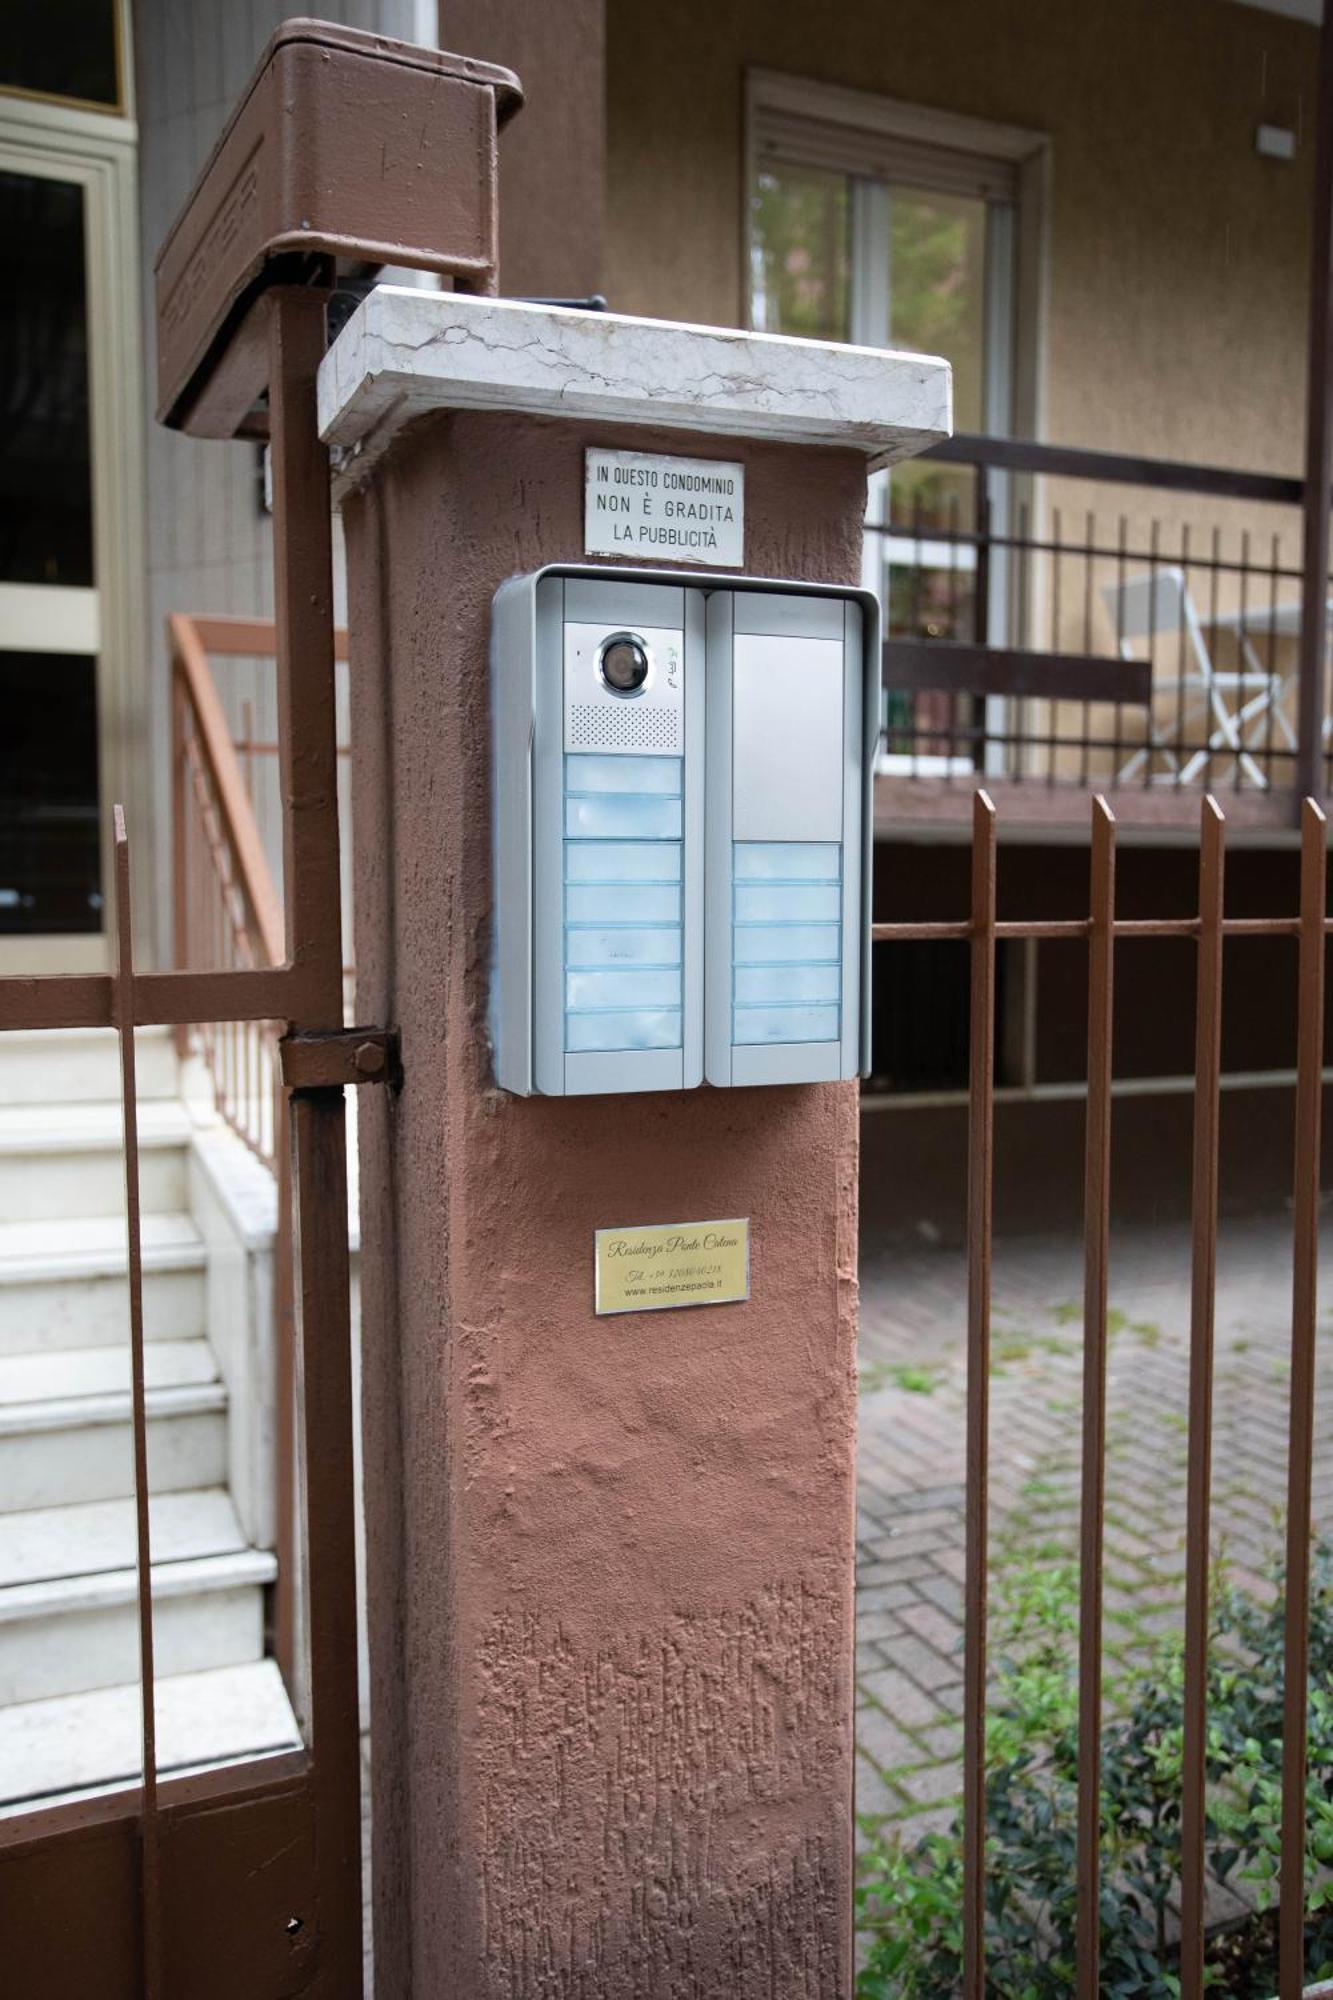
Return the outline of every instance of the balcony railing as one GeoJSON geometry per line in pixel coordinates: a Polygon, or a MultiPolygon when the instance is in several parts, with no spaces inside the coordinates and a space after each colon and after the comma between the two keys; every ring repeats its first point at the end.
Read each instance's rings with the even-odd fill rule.
{"type": "MultiPolygon", "coordinates": [[[[1162,817],[1172,795],[1209,789],[1237,796],[1257,817],[1288,816],[1297,788],[1301,591],[1301,480],[979,437],[959,437],[891,477],[886,517],[870,526],[886,611],[881,789],[968,792],[977,779],[1061,793],[1075,787],[1150,795],[1162,817]]],[[[1329,781],[1329,725],[1324,721],[1321,766],[1329,781]]],[[[1323,687],[1317,713],[1328,716],[1323,687]]]]}

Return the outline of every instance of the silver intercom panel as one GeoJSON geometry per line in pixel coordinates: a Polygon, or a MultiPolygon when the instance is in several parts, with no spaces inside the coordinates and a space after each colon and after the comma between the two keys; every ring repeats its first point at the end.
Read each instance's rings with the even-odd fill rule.
{"type": "Polygon", "coordinates": [[[492,634],[495,916],[490,1018],[497,1082],[514,1092],[559,1095],[725,1085],[838,1080],[868,1069],[871,789],[879,694],[877,605],[868,593],[797,584],[565,565],[509,580],[495,597],[492,634]]]}
{"type": "Polygon", "coordinates": [[[707,619],[706,1076],[717,1085],[831,1081],[861,1071],[863,1032],[868,1022],[863,906],[867,875],[865,612],[856,596],[720,591],[709,597],[707,619]]]}

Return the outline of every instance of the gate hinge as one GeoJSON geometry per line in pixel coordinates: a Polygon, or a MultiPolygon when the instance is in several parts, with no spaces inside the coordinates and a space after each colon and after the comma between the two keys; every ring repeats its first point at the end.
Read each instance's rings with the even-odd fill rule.
{"type": "Polygon", "coordinates": [[[283,1036],[280,1042],[283,1082],[290,1089],[309,1089],[381,1083],[399,1088],[402,1078],[398,1033],[392,1030],[356,1026],[341,1030],[298,1032],[283,1036]]]}

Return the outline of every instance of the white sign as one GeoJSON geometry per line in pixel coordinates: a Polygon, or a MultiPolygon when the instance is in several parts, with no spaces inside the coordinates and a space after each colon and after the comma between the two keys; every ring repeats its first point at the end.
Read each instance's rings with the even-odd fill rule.
{"type": "Polygon", "coordinates": [[[697,563],[710,567],[744,567],[744,467],[738,463],[589,448],[585,460],[585,550],[586,554],[648,557],[663,561],[697,563]]]}

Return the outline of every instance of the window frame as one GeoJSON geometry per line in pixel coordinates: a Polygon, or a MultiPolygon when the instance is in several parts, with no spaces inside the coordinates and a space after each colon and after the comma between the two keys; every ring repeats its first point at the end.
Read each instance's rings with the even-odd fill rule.
{"type": "Polygon", "coordinates": [[[0,83],[0,99],[14,99],[59,110],[77,110],[102,119],[118,120],[134,117],[134,77],[130,60],[131,0],[110,0],[113,24],[117,95],[114,103],[61,93],[47,92],[11,83],[0,83]]]}
{"type": "MultiPolygon", "coordinates": [[[[939,190],[958,192],[971,176],[988,207],[984,426],[990,434],[1038,438],[1043,434],[1051,141],[1038,132],[781,72],[752,67],[745,74],[741,323],[753,327],[754,186],[765,160],[782,157],[780,137],[765,145],[764,128],[808,127],[812,149],[823,165],[835,166],[841,151],[851,188],[849,338],[855,344],[886,344],[891,280],[887,268],[888,165],[875,172],[877,163],[914,158],[925,167],[920,176],[908,169],[898,183],[930,190],[929,154],[939,159],[939,190]],[[993,262],[1000,244],[1003,270],[993,262]],[[866,266],[878,267],[868,285],[866,266]]],[[[984,475],[996,533],[1005,534],[1020,504],[1037,504],[1034,480],[990,473],[984,475]]],[[[987,643],[1007,644],[1011,591],[1006,564],[993,565],[987,643]]],[[[880,594],[883,554],[868,536],[862,583],[880,594]]],[[[989,697],[986,740],[1003,736],[1004,697],[989,697]]],[[[884,506],[886,480],[872,486],[868,519],[884,506]]],[[[905,759],[914,775],[925,775],[926,758],[905,759]]],[[[801,165],[805,148],[792,161],[801,165]]]]}

